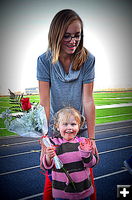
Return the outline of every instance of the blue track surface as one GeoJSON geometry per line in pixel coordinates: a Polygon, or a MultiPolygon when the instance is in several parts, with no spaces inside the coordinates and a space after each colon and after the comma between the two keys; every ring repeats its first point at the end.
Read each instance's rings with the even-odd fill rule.
{"type": "MultiPolygon", "coordinates": [[[[0,190],[1,188],[0,197],[1,200],[13,200],[24,199],[22,200],[31,199],[38,200],[42,199],[43,188],[44,184],[44,176],[39,166],[40,147],[38,141],[34,139],[28,138],[17,137],[13,136],[14,137],[5,137],[0,139],[0,190]]],[[[100,162],[94,169],[95,182],[97,191],[97,200],[116,200],[117,192],[117,185],[127,185],[132,184],[132,175],[128,174],[130,173],[124,169],[123,165],[123,161],[128,158],[132,155],[132,121],[128,121],[130,122],[114,123],[96,126],[96,135],[97,145],[100,155],[100,162]]]]}

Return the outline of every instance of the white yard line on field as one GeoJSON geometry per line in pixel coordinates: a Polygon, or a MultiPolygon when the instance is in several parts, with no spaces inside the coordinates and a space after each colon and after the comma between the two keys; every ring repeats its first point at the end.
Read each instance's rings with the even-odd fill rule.
{"type": "MultiPolygon", "coordinates": [[[[96,109],[101,109],[110,108],[123,107],[132,106],[132,103],[121,103],[123,104],[118,104],[104,105],[96,106],[96,109]]],[[[13,113],[13,116],[15,116],[19,114],[20,115],[22,115],[22,112],[17,113],[19,112],[15,113],[13,113]]],[[[0,113],[0,118],[2,118],[2,116],[0,113]]],[[[7,107],[0,107],[3,108],[9,108],[7,107]]]]}
{"type": "Polygon", "coordinates": [[[107,118],[117,117],[122,116],[128,115],[132,115],[132,113],[127,113],[129,114],[122,114],[118,115],[108,116],[96,117],[96,119],[107,118]]]}
{"type": "Polygon", "coordinates": [[[106,105],[96,106],[96,109],[102,109],[109,108],[122,107],[132,106],[132,103],[124,103],[120,104],[116,104],[106,105]]]}
{"type": "MultiPolygon", "coordinates": [[[[110,98],[105,97],[101,99],[132,99],[132,97],[121,97],[113,98],[115,97],[111,98],[110,98]]],[[[98,98],[97,97],[97,99],[98,99],[98,98]]]]}

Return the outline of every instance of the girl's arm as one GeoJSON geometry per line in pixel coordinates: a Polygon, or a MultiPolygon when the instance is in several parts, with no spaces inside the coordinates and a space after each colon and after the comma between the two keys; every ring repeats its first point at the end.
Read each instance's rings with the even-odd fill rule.
{"type": "MultiPolygon", "coordinates": [[[[47,120],[49,123],[50,113],[50,83],[45,81],[39,81],[39,91],[40,101],[40,105],[44,107],[45,108],[46,118],[47,116],[47,120]]],[[[43,169],[45,169],[43,162],[46,154],[46,148],[43,144],[41,140],[40,142],[41,143],[41,147],[40,162],[40,167],[43,169]]]]}
{"type": "Polygon", "coordinates": [[[83,84],[83,103],[85,116],[87,124],[88,132],[88,137],[91,138],[95,138],[95,107],[93,95],[93,82],[85,84],[83,84]]]}
{"type": "MultiPolygon", "coordinates": [[[[95,107],[93,95],[93,87],[94,83],[92,81],[91,83],[83,84],[83,103],[85,116],[87,124],[88,132],[88,137],[92,139],[95,139],[95,107]]],[[[95,140],[92,140],[93,146],[94,146],[93,153],[97,155],[99,161],[98,151],[95,143],[95,140]]]]}
{"type": "Polygon", "coordinates": [[[55,148],[53,147],[44,147],[43,149],[43,146],[45,145],[41,144],[42,146],[41,151],[40,162],[40,166],[43,170],[47,169],[51,169],[54,165],[53,157],[56,155],[55,150],[55,148]]]}
{"type": "Polygon", "coordinates": [[[85,138],[82,142],[81,140],[79,147],[78,147],[83,161],[85,166],[86,167],[90,168],[96,165],[97,161],[97,159],[96,155],[93,154],[93,151],[94,147],[92,142],[91,139],[87,138],[85,138]]]}
{"type": "Polygon", "coordinates": [[[39,89],[40,101],[40,105],[44,106],[46,114],[47,120],[49,123],[50,113],[50,83],[48,82],[43,81],[39,81],[39,89]]]}
{"type": "Polygon", "coordinates": [[[55,150],[55,148],[53,147],[48,147],[46,148],[46,152],[45,161],[47,166],[51,166],[53,161],[53,157],[56,155],[55,150]]]}

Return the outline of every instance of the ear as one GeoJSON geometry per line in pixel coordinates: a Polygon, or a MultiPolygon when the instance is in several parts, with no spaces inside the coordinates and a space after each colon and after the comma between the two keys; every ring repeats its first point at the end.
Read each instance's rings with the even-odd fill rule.
{"type": "Polygon", "coordinates": [[[57,131],[60,131],[59,127],[56,127],[57,131]]]}
{"type": "Polygon", "coordinates": [[[84,124],[85,122],[85,118],[82,114],[81,116],[81,122],[80,126],[81,128],[84,124]]]}
{"type": "Polygon", "coordinates": [[[59,127],[58,126],[54,124],[53,127],[54,132],[55,131],[59,131],[59,127]]]}
{"type": "Polygon", "coordinates": [[[57,124],[58,126],[58,115],[59,114],[55,113],[54,118],[53,130],[55,131],[59,131],[58,128],[57,124]]]}

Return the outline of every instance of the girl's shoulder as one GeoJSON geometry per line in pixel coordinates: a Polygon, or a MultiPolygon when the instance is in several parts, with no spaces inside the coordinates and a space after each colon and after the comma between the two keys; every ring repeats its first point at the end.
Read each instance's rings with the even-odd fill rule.
{"type": "Polygon", "coordinates": [[[37,58],[43,61],[43,62],[50,61],[51,61],[52,57],[51,51],[49,50],[48,50],[42,54],[37,58]]]}
{"type": "Polygon", "coordinates": [[[95,62],[95,57],[92,53],[88,51],[87,57],[84,63],[84,65],[92,65],[90,64],[95,62]]]}

